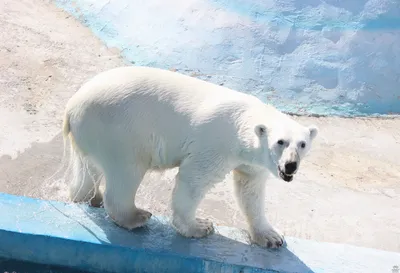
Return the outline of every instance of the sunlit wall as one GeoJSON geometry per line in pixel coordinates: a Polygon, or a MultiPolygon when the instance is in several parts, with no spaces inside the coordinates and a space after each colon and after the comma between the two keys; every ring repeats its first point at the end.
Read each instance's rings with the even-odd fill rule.
{"type": "Polygon", "coordinates": [[[400,113],[400,0],[193,0],[56,0],[57,4],[72,13],[88,26],[109,46],[121,49],[125,57],[134,64],[153,66],[174,70],[255,95],[264,101],[272,103],[282,110],[297,113],[339,115],[363,115],[400,113]]]}

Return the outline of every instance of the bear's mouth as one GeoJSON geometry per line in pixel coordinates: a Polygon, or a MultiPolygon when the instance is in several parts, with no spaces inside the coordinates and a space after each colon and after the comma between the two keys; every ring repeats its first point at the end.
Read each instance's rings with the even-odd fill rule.
{"type": "Polygon", "coordinates": [[[279,166],[278,168],[279,176],[285,181],[287,182],[291,182],[293,179],[293,175],[288,175],[283,172],[279,166]]]}

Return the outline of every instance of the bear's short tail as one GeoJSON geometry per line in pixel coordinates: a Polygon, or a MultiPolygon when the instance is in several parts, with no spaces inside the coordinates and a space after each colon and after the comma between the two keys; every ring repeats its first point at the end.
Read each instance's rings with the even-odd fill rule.
{"type": "Polygon", "coordinates": [[[60,165],[54,173],[49,177],[45,179],[44,184],[45,185],[42,190],[42,194],[45,196],[48,192],[49,187],[57,187],[59,188],[66,184],[66,181],[72,165],[72,157],[70,157],[69,163],[67,160],[67,142],[69,138],[71,145],[72,149],[72,136],[70,130],[70,118],[67,110],[64,114],[62,126],[63,144],[63,155],[61,160],[60,165]],[[58,178],[59,173],[64,173],[62,176],[58,178]],[[67,163],[67,168],[65,172],[63,171],[67,163]]]}
{"type": "MultiPolygon", "coordinates": [[[[63,120],[62,129],[63,141],[64,147],[63,158],[64,158],[66,154],[66,150],[67,140],[70,136],[70,128],[69,113],[66,111],[65,111],[63,120]]],[[[69,140],[72,141],[72,139],[69,140]]]]}
{"type": "Polygon", "coordinates": [[[69,115],[67,111],[66,111],[64,115],[63,122],[63,127],[62,125],[63,132],[63,136],[65,140],[68,136],[70,132],[69,115]]]}

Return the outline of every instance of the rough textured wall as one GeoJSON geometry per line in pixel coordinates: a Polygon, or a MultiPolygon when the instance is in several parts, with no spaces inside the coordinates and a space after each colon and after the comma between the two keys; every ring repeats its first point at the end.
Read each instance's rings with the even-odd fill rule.
{"type": "Polygon", "coordinates": [[[78,17],[110,46],[122,49],[125,57],[133,63],[177,70],[209,81],[256,95],[262,100],[271,102],[282,110],[299,113],[346,115],[360,115],[400,113],[400,0],[205,0],[55,0],[59,5],[78,17]]]}

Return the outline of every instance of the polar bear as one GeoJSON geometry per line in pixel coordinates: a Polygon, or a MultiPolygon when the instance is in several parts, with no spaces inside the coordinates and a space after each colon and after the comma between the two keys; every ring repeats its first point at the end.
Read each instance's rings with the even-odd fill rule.
{"type": "Polygon", "coordinates": [[[256,97],[175,72],[155,68],[130,66],[116,68],[100,73],[84,84],[69,100],[66,107],[63,125],[64,143],[69,139],[72,150],[71,157],[73,177],[70,187],[70,196],[73,202],[87,202],[91,200],[93,205],[103,202],[106,212],[116,224],[127,229],[133,229],[144,225],[153,214],[135,206],[136,192],[146,172],[150,170],[163,170],[179,167],[172,195],[172,225],[182,236],[198,238],[206,236],[213,231],[213,224],[207,220],[196,218],[196,209],[208,190],[232,171],[238,203],[247,220],[252,242],[264,247],[280,247],[284,242],[284,238],[267,220],[264,209],[265,183],[269,173],[289,183],[299,168],[301,161],[308,152],[317,133],[317,126],[303,126],[275,108],[262,102],[256,97]],[[105,177],[104,201],[95,181],[102,173],[105,177]]]}

